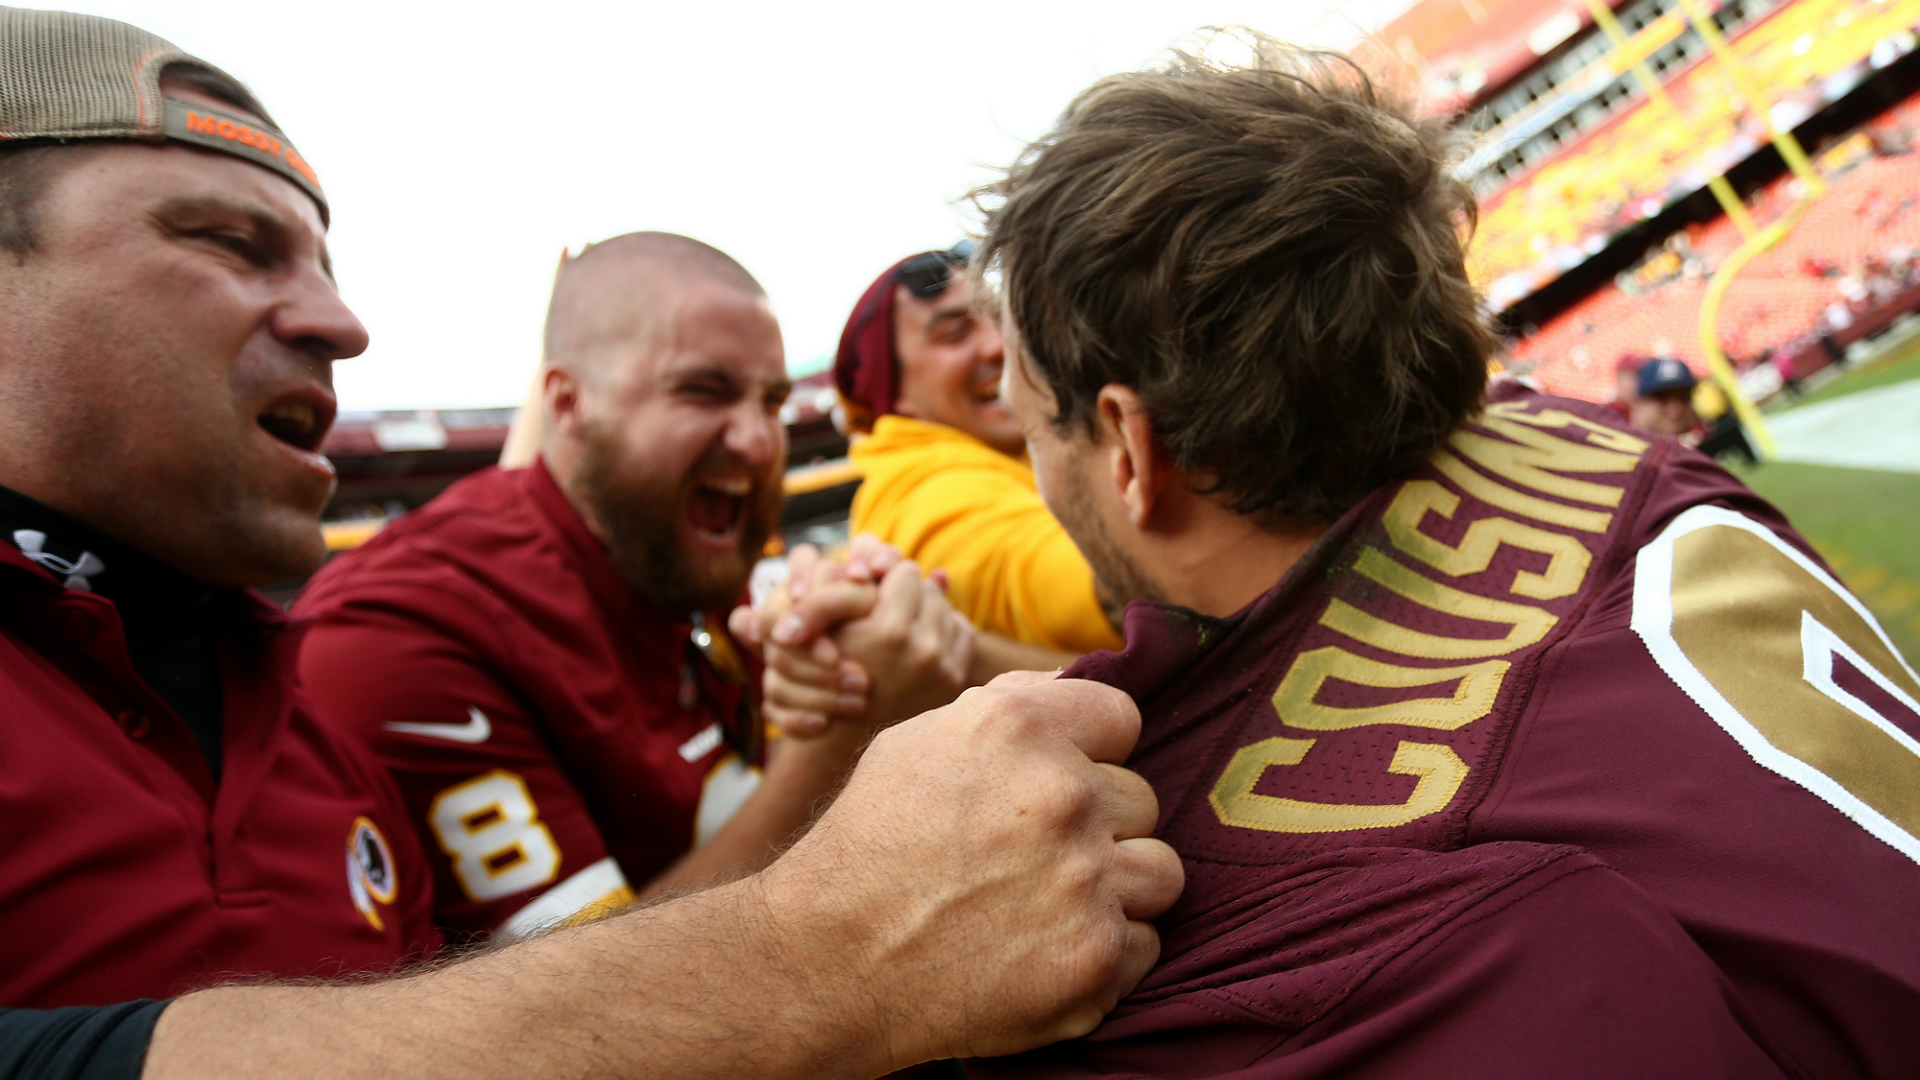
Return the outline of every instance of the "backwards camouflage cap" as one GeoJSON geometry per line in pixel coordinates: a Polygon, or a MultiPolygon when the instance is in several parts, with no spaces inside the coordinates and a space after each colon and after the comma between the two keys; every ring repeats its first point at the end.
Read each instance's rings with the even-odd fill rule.
{"type": "Polygon", "coordinates": [[[159,80],[168,65],[189,62],[229,84],[238,100],[252,99],[240,81],[154,35],[116,20],[70,13],[0,7],[0,141],[106,139],[172,140],[225,152],[279,172],[314,198],[324,221],[329,211],[316,175],[280,132],[271,126],[217,109],[163,97],[159,80]]]}

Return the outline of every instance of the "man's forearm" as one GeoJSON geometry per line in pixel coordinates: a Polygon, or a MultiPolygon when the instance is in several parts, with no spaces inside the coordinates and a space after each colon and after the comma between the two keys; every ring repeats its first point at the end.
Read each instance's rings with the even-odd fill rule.
{"type": "Polygon", "coordinates": [[[694,849],[641,888],[640,895],[645,898],[680,889],[704,887],[714,882],[758,871],[768,865],[818,813],[854,765],[859,748],[858,732],[842,729],[808,741],[781,740],[768,747],[768,761],[760,784],[734,815],[708,842],[694,849]]]}
{"type": "Polygon", "coordinates": [[[371,984],[214,989],[177,999],[159,1019],[143,1076],[156,1080],[239,1076],[410,1077],[485,1080],[537,1076],[601,1077],[876,1076],[892,1068],[875,1031],[851,1030],[865,1009],[823,1007],[825,996],[860,982],[835,968],[831,949],[800,954],[764,899],[757,879],[747,879],[665,904],[641,908],[590,927],[559,931],[520,945],[494,950],[425,973],[371,984]]]}
{"type": "Polygon", "coordinates": [[[813,827],[763,873],[710,890],[476,955],[417,975],[359,984],[229,987],[183,996],[160,1015],[145,1071],[156,1080],[422,1077],[473,1080],[514,1077],[874,1077],[933,1057],[1002,1055],[1087,1032],[1146,971],[1158,949],[1150,919],[1166,911],[1180,891],[1180,861],[1163,842],[1148,837],[1159,811],[1146,781],[1118,767],[1138,735],[1138,711],[1123,692],[1094,682],[1016,676],[877,735],[838,797],[813,827]]]}
{"type": "Polygon", "coordinates": [[[974,650],[968,673],[968,682],[973,685],[983,685],[999,675],[1012,671],[1055,671],[1070,665],[1078,659],[1078,655],[1022,642],[985,631],[975,631],[974,650]]]}

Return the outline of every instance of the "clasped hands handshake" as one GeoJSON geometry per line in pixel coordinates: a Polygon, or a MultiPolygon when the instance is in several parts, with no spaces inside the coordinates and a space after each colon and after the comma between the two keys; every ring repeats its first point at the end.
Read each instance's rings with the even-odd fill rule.
{"type": "Polygon", "coordinates": [[[238,1076],[406,1076],[491,1080],[530,1075],[869,1079],[927,1059],[1008,1054],[1089,1032],[1152,967],[1160,948],[1152,920],[1172,906],[1184,882],[1178,856],[1153,833],[1158,804],[1146,780],[1121,766],[1139,737],[1140,713],[1120,689],[1033,671],[1004,671],[1021,648],[977,631],[948,604],[942,582],[870,538],[858,538],[843,562],[796,550],[791,581],[758,609],[733,613],[734,633],[767,659],[766,711],[789,735],[771,748],[764,787],[780,775],[835,778],[839,793],[788,849],[758,873],[390,980],[304,986],[226,986],[183,996],[163,1013],[146,1056],[146,1075],[161,1080],[238,1076]]]}
{"type": "Polygon", "coordinates": [[[844,741],[860,763],[833,805],[766,877],[778,886],[785,870],[815,863],[815,846],[854,837],[886,839],[863,851],[843,851],[820,865],[874,864],[872,874],[855,877],[889,892],[907,882],[913,898],[881,901],[903,925],[898,960],[908,970],[947,972],[942,991],[929,997],[920,985],[900,986],[894,1001],[926,1001],[933,1031],[968,1031],[942,1054],[997,1054],[1087,1032],[1147,972],[1159,953],[1151,922],[1176,900],[1184,878],[1173,849],[1153,837],[1159,806],[1147,782],[1121,765],[1139,736],[1139,712],[1126,693],[1104,684],[1033,671],[1006,671],[1009,662],[1039,661],[1056,668],[1072,658],[979,633],[948,601],[943,573],[928,574],[891,547],[863,533],[838,560],[803,545],[790,553],[788,579],[756,608],[740,607],[728,619],[735,636],[765,660],[763,708],[793,750],[844,741]],[[941,1015],[949,1006],[968,1010],[969,1019],[941,1015]]]}
{"type": "Polygon", "coordinates": [[[975,670],[975,628],[947,601],[945,572],[936,570],[924,579],[918,566],[867,533],[855,537],[842,559],[827,558],[809,544],[795,548],[788,558],[789,577],[755,609],[743,606],[733,611],[728,624],[736,637],[762,655],[766,665],[762,702],[767,719],[789,737],[802,740],[835,736],[864,742],[880,729],[954,700],[962,691],[996,673],[975,670]]]}

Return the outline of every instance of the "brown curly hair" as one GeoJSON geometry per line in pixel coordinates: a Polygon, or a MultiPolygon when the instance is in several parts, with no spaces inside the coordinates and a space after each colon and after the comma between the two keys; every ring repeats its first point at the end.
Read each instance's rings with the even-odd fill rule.
{"type": "Polygon", "coordinates": [[[1025,150],[1003,178],[972,195],[986,218],[978,271],[999,278],[999,299],[1010,317],[1010,347],[1021,347],[1057,402],[1056,426],[1092,432],[1096,394],[1107,383],[1123,383],[1142,396],[1157,437],[1177,466],[1210,478],[1207,490],[1235,510],[1278,525],[1329,520],[1429,454],[1482,403],[1494,340],[1464,268],[1464,242],[1476,219],[1471,192],[1449,172],[1458,139],[1442,118],[1420,118],[1342,55],[1295,48],[1248,34],[1255,48],[1252,67],[1230,69],[1182,52],[1164,68],[1104,78],[1077,97],[1050,132],[1025,150]]]}

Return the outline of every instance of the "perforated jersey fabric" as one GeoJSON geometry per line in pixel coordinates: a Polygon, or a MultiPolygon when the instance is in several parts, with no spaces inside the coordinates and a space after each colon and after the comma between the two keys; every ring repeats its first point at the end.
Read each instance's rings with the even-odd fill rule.
{"type": "Polygon", "coordinates": [[[1138,602],[1126,612],[1126,651],[1091,655],[1066,673],[1125,688],[1141,706],[1145,727],[1130,766],[1153,783],[1161,804],[1158,834],[1182,855],[1187,891],[1160,925],[1161,963],[1089,1038],[968,1071],[990,1077],[1814,1076],[1907,1077],[1920,1057],[1920,861],[1920,680],[1780,514],[1703,456],[1624,426],[1608,409],[1506,387],[1424,467],[1386,486],[1338,522],[1280,582],[1230,619],[1138,602]]]}

